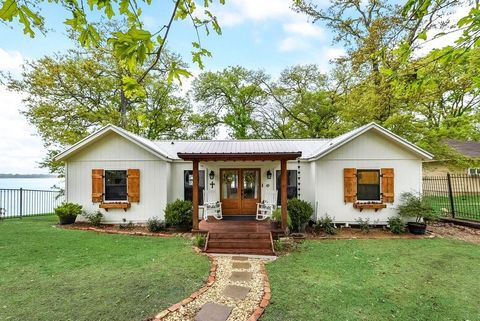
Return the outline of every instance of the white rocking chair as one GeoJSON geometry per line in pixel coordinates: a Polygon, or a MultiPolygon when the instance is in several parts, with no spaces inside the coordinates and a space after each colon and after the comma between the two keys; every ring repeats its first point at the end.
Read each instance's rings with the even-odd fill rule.
{"type": "Polygon", "coordinates": [[[204,191],[204,205],[203,205],[199,207],[203,209],[203,218],[208,221],[208,217],[211,216],[218,220],[222,219],[223,218],[222,211],[222,206],[221,202],[217,201],[217,197],[216,199],[217,194],[215,190],[207,190],[209,191],[204,191]]]}
{"type": "Polygon", "coordinates": [[[257,207],[256,218],[258,220],[264,220],[268,218],[271,218],[273,212],[276,208],[277,196],[278,195],[276,190],[274,191],[268,190],[270,191],[266,191],[262,194],[264,195],[262,203],[257,203],[257,207]]]}

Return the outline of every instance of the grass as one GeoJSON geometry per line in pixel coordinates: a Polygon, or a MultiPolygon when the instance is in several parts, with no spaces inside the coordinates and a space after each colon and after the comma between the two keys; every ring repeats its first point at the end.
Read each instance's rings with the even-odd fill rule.
{"type": "Polygon", "coordinates": [[[192,252],[189,239],[175,238],[136,237],[132,236],[99,234],[91,232],[68,230],[51,227],[57,220],[52,216],[5,220],[0,222],[0,320],[84,321],[117,320],[141,320],[160,311],[184,298],[199,288],[208,275],[209,262],[206,257],[196,255],[192,252]]]}
{"type": "MultiPolygon", "coordinates": [[[[480,196],[474,195],[456,195],[454,197],[455,217],[460,219],[461,218],[471,220],[475,220],[480,221],[480,196]]],[[[443,209],[450,210],[450,201],[449,197],[445,196],[426,196],[427,201],[434,209],[437,212],[443,213],[443,209]]]]}
{"type": "Polygon", "coordinates": [[[272,291],[272,299],[261,321],[302,320],[444,320],[480,320],[480,307],[478,299],[478,292],[480,288],[480,246],[463,242],[444,239],[421,239],[419,240],[357,240],[307,241],[300,252],[296,252],[267,265],[272,291]]]}

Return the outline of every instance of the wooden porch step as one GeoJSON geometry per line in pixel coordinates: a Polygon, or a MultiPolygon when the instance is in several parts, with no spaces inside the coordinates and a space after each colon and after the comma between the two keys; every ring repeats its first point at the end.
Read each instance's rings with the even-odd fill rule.
{"type": "Polygon", "coordinates": [[[220,249],[218,248],[235,249],[271,249],[271,244],[270,240],[263,240],[251,239],[253,240],[245,239],[231,239],[213,240],[209,239],[208,246],[207,248],[213,248],[220,249]]]}
{"type": "Polygon", "coordinates": [[[210,234],[210,238],[213,239],[268,239],[269,241],[270,236],[270,232],[234,232],[230,233],[224,232],[211,232],[210,234]]]}
{"type": "Polygon", "coordinates": [[[275,255],[272,249],[235,249],[215,248],[210,248],[205,252],[209,253],[226,254],[243,254],[262,255],[275,255]]]}

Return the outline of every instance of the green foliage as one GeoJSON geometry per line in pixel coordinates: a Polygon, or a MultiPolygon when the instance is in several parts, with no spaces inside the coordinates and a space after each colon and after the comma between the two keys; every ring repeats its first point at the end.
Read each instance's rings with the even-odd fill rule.
{"type": "Polygon", "coordinates": [[[168,204],[165,209],[165,223],[170,226],[181,228],[192,228],[192,203],[189,201],[178,199],[173,202],[168,204]]]}
{"type": "MultiPolygon", "coordinates": [[[[272,219],[276,221],[281,222],[282,219],[281,210],[280,208],[277,208],[273,210],[272,215],[272,219]]],[[[292,226],[292,221],[290,216],[288,212],[287,213],[287,226],[292,226]]]]}
{"type": "Polygon", "coordinates": [[[86,212],[82,214],[93,226],[101,226],[102,218],[103,220],[103,214],[99,211],[95,211],[97,212],[86,212]]]}
{"type": "Polygon", "coordinates": [[[370,219],[368,218],[363,219],[362,217],[358,217],[356,220],[358,226],[361,230],[363,232],[369,233],[371,228],[370,221],[370,219]]]}
{"type": "Polygon", "coordinates": [[[276,254],[282,254],[296,251],[300,249],[300,245],[291,238],[280,238],[282,239],[274,240],[273,244],[274,246],[274,250],[276,254]]]}
{"type": "Polygon", "coordinates": [[[197,233],[199,234],[195,234],[195,236],[193,242],[194,245],[202,249],[204,248],[206,241],[206,236],[203,234],[197,233]]]}
{"type": "Polygon", "coordinates": [[[122,224],[121,222],[118,226],[119,229],[124,230],[130,230],[134,228],[135,226],[133,222],[131,220],[127,222],[128,221],[124,218],[122,218],[122,224]]]}
{"type": "Polygon", "coordinates": [[[313,208],[309,202],[295,198],[288,200],[287,206],[288,212],[291,218],[293,231],[299,231],[308,221],[312,216],[314,212],[313,208]]]}
{"type": "Polygon", "coordinates": [[[434,220],[438,218],[441,213],[434,211],[433,207],[428,203],[428,199],[421,194],[416,194],[407,192],[401,194],[400,200],[400,204],[397,206],[397,210],[400,217],[407,219],[416,218],[416,222],[421,222],[422,218],[425,221],[430,221],[434,220]]]}
{"type": "Polygon", "coordinates": [[[146,224],[149,231],[154,233],[159,232],[165,227],[165,223],[162,221],[157,217],[152,217],[148,219],[146,224]]]}
{"type": "Polygon", "coordinates": [[[333,235],[337,234],[337,229],[334,224],[332,218],[327,214],[326,213],[325,217],[320,217],[315,226],[315,230],[318,231],[322,231],[328,234],[333,235]]]}
{"type": "Polygon", "coordinates": [[[62,218],[70,216],[75,216],[75,217],[82,214],[82,206],[75,203],[65,202],[58,206],[54,209],[54,214],[58,216],[60,218],[62,218]]]}
{"type": "Polygon", "coordinates": [[[397,216],[393,216],[395,217],[391,217],[388,219],[388,223],[390,231],[395,234],[400,234],[405,232],[406,230],[405,225],[401,217],[397,216]]]}

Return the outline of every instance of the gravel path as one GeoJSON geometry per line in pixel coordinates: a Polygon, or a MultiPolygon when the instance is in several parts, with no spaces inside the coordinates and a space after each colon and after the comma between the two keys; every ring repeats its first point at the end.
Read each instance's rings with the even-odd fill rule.
{"type": "Polygon", "coordinates": [[[263,265],[263,260],[255,258],[248,258],[248,260],[237,261],[233,260],[232,256],[217,256],[217,262],[216,281],[207,291],[201,294],[193,301],[181,307],[173,313],[171,313],[162,320],[173,321],[181,321],[194,320],[195,316],[205,303],[215,303],[224,305],[234,308],[226,321],[245,321],[249,318],[259,305],[262,299],[264,293],[263,289],[263,275],[261,272],[263,265]],[[250,290],[246,297],[242,300],[226,297],[223,293],[227,285],[234,285],[248,287],[250,290]],[[252,278],[248,281],[234,281],[230,280],[233,271],[244,272],[252,272],[252,278]],[[250,263],[250,267],[234,269],[232,264],[235,262],[250,263]]]}

